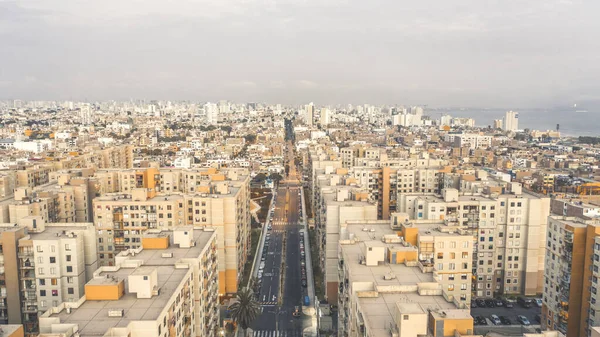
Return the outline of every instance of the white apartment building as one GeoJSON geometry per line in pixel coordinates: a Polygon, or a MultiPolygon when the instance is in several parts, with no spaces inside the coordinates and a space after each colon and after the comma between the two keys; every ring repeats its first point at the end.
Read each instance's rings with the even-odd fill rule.
{"type": "Polygon", "coordinates": [[[92,336],[137,337],[200,336],[215,337],[219,326],[217,253],[216,248],[216,231],[197,231],[190,227],[181,227],[169,232],[159,232],[151,233],[144,238],[142,247],[125,251],[118,254],[115,266],[99,268],[94,274],[94,278],[85,285],[85,297],[75,302],[63,302],[45,312],[40,318],[40,337],[70,337],[75,333],[82,337],[92,336]]]}
{"type": "Polygon", "coordinates": [[[420,220],[446,220],[455,222],[469,229],[478,243],[473,248],[473,273],[477,278],[472,290],[477,297],[490,297],[496,294],[534,294],[542,292],[545,249],[545,236],[550,204],[549,198],[524,192],[518,183],[508,183],[505,193],[492,193],[491,189],[484,189],[484,194],[463,194],[454,189],[444,189],[441,196],[433,194],[399,194],[397,212],[408,213],[409,219],[420,220]]]}
{"type": "Polygon", "coordinates": [[[518,119],[519,115],[518,112],[511,111],[507,111],[504,118],[503,122],[504,130],[507,131],[514,131],[512,132],[519,130],[518,119]]]}
{"type": "MultiPolygon", "coordinates": [[[[420,249],[408,242],[405,238],[412,240],[411,236],[415,234],[409,231],[406,236],[400,236],[390,227],[390,221],[346,223],[345,235],[340,241],[338,271],[340,277],[338,308],[338,336],[356,337],[361,336],[372,336],[376,337],[393,336],[414,337],[427,335],[434,336],[456,336],[473,334],[473,320],[467,307],[457,301],[445,280],[439,281],[440,277],[433,271],[433,267],[420,261],[420,249]]],[[[457,284],[470,282],[470,276],[465,280],[456,280],[457,284]]],[[[472,241],[466,235],[466,242],[472,241]]],[[[429,241],[424,236],[423,241],[429,241]]],[[[447,265],[451,263],[439,262],[447,265]]]]}

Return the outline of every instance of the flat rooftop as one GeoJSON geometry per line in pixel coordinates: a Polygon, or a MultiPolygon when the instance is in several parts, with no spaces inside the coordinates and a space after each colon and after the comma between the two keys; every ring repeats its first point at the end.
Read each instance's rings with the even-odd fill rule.
{"type": "MultiPolygon", "coordinates": [[[[119,280],[125,280],[126,294],[116,301],[86,301],[78,308],[71,309],[71,314],[64,310],[49,317],[59,317],[62,324],[78,324],[81,336],[102,336],[112,327],[126,327],[131,321],[144,320],[156,321],[176,290],[185,278],[190,269],[177,269],[173,266],[156,266],[158,277],[159,295],[146,299],[138,299],[136,294],[127,293],[128,285],[128,276],[136,272],[137,268],[120,268],[117,272],[101,273],[102,278],[97,278],[91,281],[90,284],[98,284],[92,281],[99,279],[110,280],[107,275],[112,276],[119,280]],[[108,317],[109,310],[124,310],[124,315],[120,317],[108,317]]],[[[151,268],[147,266],[141,268],[151,268]]]]}
{"type": "MultiPolygon", "coordinates": [[[[192,271],[187,268],[175,268],[174,264],[183,258],[197,258],[215,232],[195,229],[193,233],[193,239],[197,244],[189,248],[179,248],[173,244],[173,232],[165,232],[171,236],[170,247],[166,249],[148,250],[143,250],[131,258],[131,260],[143,260],[145,264],[136,268],[122,268],[113,272],[101,272],[99,276],[91,280],[86,284],[97,285],[104,285],[117,284],[120,280],[124,281],[126,294],[117,301],[86,301],[78,308],[72,309],[70,315],[64,310],[50,316],[60,318],[61,323],[78,324],[81,336],[103,336],[108,329],[115,327],[126,327],[130,321],[145,320],[155,321],[167,305],[169,300],[179,286],[186,278],[187,273],[192,271]],[[133,275],[146,275],[157,269],[158,285],[160,291],[158,295],[148,299],[138,299],[136,293],[128,293],[128,276],[133,275]],[[108,310],[124,310],[124,317],[108,317],[108,310]],[[166,253],[172,253],[172,257],[161,257],[166,253]]],[[[164,236],[164,232],[147,234],[151,237],[157,237],[164,236]]],[[[192,229],[187,227],[179,227],[174,230],[192,229]]]]}
{"type": "MultiPolygon", "coordinates": [[[[457,309],[454,304],[447,302],[441,295],[431,296],[422,296],[415,293],[395,294],[387,293],[375,298],[358,298],[359,305],[362,310],[363,317],[365,324],[368,328],[370,337],[390,337],[389,328],[391,324],[395,325],[396,306],[405,312],[414,314],[420,312],[427,313],[428,309],[448,312],[457,309]]],[[[464,310],[465,314],[468,314],[468,310],[464,310]]]]}

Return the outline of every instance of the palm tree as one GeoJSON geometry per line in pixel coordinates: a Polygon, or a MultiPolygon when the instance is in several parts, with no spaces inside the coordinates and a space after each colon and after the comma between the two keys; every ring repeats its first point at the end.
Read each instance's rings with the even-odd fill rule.
{"type": "Polygon", "coordinates": [[[235,323],[243,329],[245,337],[248,328],[252,323],[259,315],[260,311],[260,307],[258,303],[255,299],[253,290],[249,288],[244,288],[236,293],[236,297],[237,301],[229,306],[228,309],[232,318],[235,323]]]}

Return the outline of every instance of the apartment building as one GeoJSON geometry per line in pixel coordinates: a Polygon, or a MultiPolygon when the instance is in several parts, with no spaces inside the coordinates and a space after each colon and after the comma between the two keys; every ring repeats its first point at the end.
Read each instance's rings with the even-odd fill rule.
{"type": "Polygon", "coordinates": [[[458,134],[453,137],[453,146],[459,148],[467,148],[472,150],[479,149],[486,149],[491,147],[493,136],[488,136],[477,134],[458,134]]]}
{"type": "Polygon", "coordinates": [[[473,285],[473,294],[479,297],[490,297],[500,294],[520,294],[533,295],[541,292],[543,288],[543,278],[546,228],[550,204],[549,198],[522,191],[519,183],[506,183],[501,186],[487,186],[482,190],[482,194],[470,193],[460,193],[455,189],[444,189],[441,196],[434,194],[399,194],[397,211],[408,214],[410,220],[446,220],[456,222],[468,229],[477,241],[473,248],[473,273],[477,278],[473,285]]]}
{"type": "MultiPolygon", "coordinates": [[[[338,308],[338,336],[356,337],[361,336],[401,336],[414,337],[426,335],[437,336],[450,336],[473,335],[473,321],[468,308],[460,309],[452,295],[448,295],[448,288],[437,281],[433,273],[419,261],[419,248],[411,244],[391,229],[389,221],[372,221],[372,222],[345,224],[346,236],[340,241],[338,271],[340,277],[338,308]]],[[[404,232],[405,237],[417,237],[421,234],[404,232]]]]}
{"type": "Polygon", "coordinates": [[[27,230],[21,226],[14,226],[14,224],[8,225],[0,225],[0,282],[0,311],[0,325],[9,324],[22,324],[21,309],[20,284],[21,284],[19,271],[19,261],[18,248],[19,240],[27,235],[27,230]]]}
{"type": "Polygon", "coordinates": [[[324,280],[325,296],[331,304],[337,301],[339,279],[337,271],[338,259],[338,246],[341,224],[351,220],[360,221],[377,220],[377,204],[366,200],[367,194],[354,190],[349,186],[332,186],[321,188],[318,197],[320,201],[317,204],[315,221],[317,234],[316,243],[319,248],[319,255],[320,267],[324,274],[324,280]]]}
{"type": "Polygon", "coordinates": [[[26,217],[21,220],[20,224],[26,228],[28,235],[20,239],[18,243],[18,260],[20,284],[20,291],[22,303],[22,321],[27,335],[35,335],[39,331],[38,320],[39,314],[60,303],[77,301],[84,293],[83,289],[85,284],[91,277],[97,266],[96,255],[96,232],[92,223],[61,223],[47,224],[39,217],[26,217]]]}
{"type": "MultiPolygon", "coordinates": [[[[242,276],[248,253],[249,246],[250,216],[249,212],[250,206],[249,175],[237,175],[238,170],[231,170],[224,174],[209,174],[209,180],[192,180],[179,186],[194,186],[194,193],[157,194],[155,189],[132,187],[126,191],[130,194],[108,194],[93,199],[94,222],[98,231],[98,258],[101,266],[113,265],[116,253],[127,249],[138,248],[141,244],[141,239],[146,231],[152,229],[171,229],[178,226],[189,225],[199,228],[214,228],[218,234],[217,239],[220,278],[219,291],[221,295],[237,292],[237,287],[242,276]]],[[[184,171],[190,180],[192,175],[204,176],[194,171],[184,171]]],[[[127,185],[119,183],[122,187],[127,185]]]]}
{"type": "Polygon", "coordinates": [[[600,276],[600,222],[596,220],[586,220],[578,217],[558,216],[550,216],[548,222],[548,231],[546,239],[546,260],[545,264],[542,315],[542,327],[559,331],[569,337],[589,336],[592,332],[592,327],[597,325],[600,320],[600,304],[597,300],[598,280],[600,276]]]}
{"type": "Polygon", "coordinates": [[[94,278],[85,285],[85,296],[76,302],[64,302],[48,310],[40,317],[41,337],[69,337],[77,333],[80,337],[91,336],[138,337],[197,336],[215,337],[219,324],[218,295],[217,232],[212,230],[195,230],[192,226],[176,227],[171,231],[152,231],[143,237],[141,247],[120,252],[116,257],[114,266],[100,267],[94,274],[94,278]]]}

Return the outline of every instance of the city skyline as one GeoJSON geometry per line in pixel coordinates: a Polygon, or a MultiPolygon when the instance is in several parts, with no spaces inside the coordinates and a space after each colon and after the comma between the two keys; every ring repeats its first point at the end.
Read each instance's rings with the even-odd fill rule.
{"type": "Polygon", "coordinates": [[[409,101],[438,106],[501,106],[540,107],[599,101],[595,80],[600,74],[594,60],[599,29],[592,16],[600,4],[561,0],[492,4],[468,1],[458,5],[435,1],[424,4],[385,3],[351,4],[344,1],[309,1],[183,2],[167,7],[158,2],[144,2],[144,9],[132,3],[76,4],[68,1],[50,5],[44,2],[2,2],[0,6],[5,14],[0,30],[4,41],[3,66],[0,70],[1,99],[49,99],[96,100],[140,98],[209,100],[227,96],[236,101],[278,101],[289,105],[313,101],[325,104],[344,102],[381,104],[387,102],[409,101]]]}

